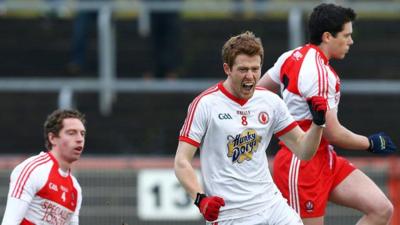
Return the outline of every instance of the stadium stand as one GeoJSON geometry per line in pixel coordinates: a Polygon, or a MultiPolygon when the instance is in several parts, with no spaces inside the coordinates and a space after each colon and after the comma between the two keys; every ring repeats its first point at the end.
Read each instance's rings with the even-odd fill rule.
{"type": "MultiPolygon", "coordinates": [[[[37,76],[52,77],[71,77],[66,66],[70,52],[72,29],[72,20],[67,18],[54,19],[50,26],[43,26],[43,20],[38,18],[27,19],[0,17],[0,24],[2,31],[0,38],[0,48],[2,52],[0,59],[3,63],[0,69],[1,76],[33,77],[37,76]]],[[[183,21],[183,39],[181,47],[184,51],[183,78],[217,78],[222,76],[222,70],[220,66],[219,48],[224,38],[248,29],[253,31],[261,37],[266,50],[264,69],[272,65],[281,52],[288,48],[287,40],[288,36],[286,18],[264,18],[242,19],[233,19],[187,19],[183,21]]],[[[354,78],[359,79],[398,79],[397,73],[400,69],[399,57],[400,46],[396,43],[400,37],[400,33],[397,27],[400,22],[400,18],[376,19],[361,18],[355,25],[354,42],[347,60],[339,63],[333,62],[339,73],[346,79],[354,78]]],[[[140,36],[137,31],[137,19],[120,19],[115,21],[116,25],[117,47],[117,71],[118,77],[139,78],[151,64],[150,44],[149,40],[140,36]]],[[[79,75],[82,77],[96,77],[98,72],[97,63],[98,54],[96,29],[93,25],[89,31],[88,60],[89,67],[79,75]]]]}

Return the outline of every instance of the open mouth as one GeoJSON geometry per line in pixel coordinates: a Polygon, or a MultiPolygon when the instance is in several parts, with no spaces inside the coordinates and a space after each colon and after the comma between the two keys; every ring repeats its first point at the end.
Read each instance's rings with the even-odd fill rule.
{"type": "Polygon", "coordinates": [[[83,147],[81,146],[74,148],[76,151],[82,151],[83,149],[83,147]]]}
{"type": "Polygon", "coordinates": [[[253,89],[254,85],[254,83],[243,83],[242,86],[243,89],[249,91],[253,89]]]}

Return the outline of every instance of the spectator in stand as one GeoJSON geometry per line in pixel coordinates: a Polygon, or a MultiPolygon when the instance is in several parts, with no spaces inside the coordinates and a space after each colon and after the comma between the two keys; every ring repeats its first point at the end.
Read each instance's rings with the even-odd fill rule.
{"type": "MultiPolygon", "coordinates": [[[[171,11],[161,11],[157,10],[155,11],[151,11],[151,42],[152,46],[151,53],[153,62],[150,69],[143,75],[145,79],[159,78],[172,79],[176,79],[179,75],[180,71],[181,53],[181,48],[180,48],[182,39],[181,34],[181,20],[180,11],[173,10],[171,11]]],[[[141,0],[150,3],[156,3],[154,2],[167,3],[179,2],[182,0],[165,0],[161,1],[157,0],[141,0]]]]}
{"type": "MultiPolygon", "coordinates": [[[[73,24],[73,31],[71,51],[71,57],[70,61],[67,66],[67,70],[71,75],[75,75],[80,74],[83,70],[87,69],[87,57],[88,37],[90,28],[95,26],[97,20],[98,12],[97,10],[78,10],[73,24]]],[[[92,2],[96,0],[79,0],[82,2],[92,2]]]]}

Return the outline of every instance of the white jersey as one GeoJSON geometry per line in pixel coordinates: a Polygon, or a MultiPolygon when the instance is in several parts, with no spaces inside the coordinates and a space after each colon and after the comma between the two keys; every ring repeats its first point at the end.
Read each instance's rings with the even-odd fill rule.
{"type": "Polygon", "coordinates": [[[207,195],[220,196],[225,200],[225,206],[221,208],[218,221],[243,217],[255,214],[271,206],[279,199],[283,199],[272,179],[269,169],[265,151],[273,134],[280,136],[297,126],[284,103],[277,95],[264,89],[256,88],[253,97],[248,100],[238,99],[232,95],[219,83],[201,94],[190,104],[185,122],[181,130],[179,139],[200,148],[201,172],[205,191],[207,195]]]}
{"type": "Polygon", "coordinates": [[[340,80],[333,68],[329,65],[329,61],[321,50],[316,45],[309,44],[287,52],[280,56],[274,66],[267,71],[272,80],[280,85],[282,96],[291,114],[292,114],[296,121],[300,122],[306,120],[311,121],[312,117],[306,99],[317,95],[325,97],[327,99],[329,109],[337,108],[340,100],[340,80]]]}
{"type": "MultiPolygon", "coordinates": [[[[19,216],[23,220],[19,223],[22,225],[53,225],[78,224],[78,217],[82,199],[81,188],[75,177],[72,176],[69,171],[65,172],[60,169],[57,162],[50,152],[41,152],[40,154],[27,159],[14,168],[10,178],[10,187],[8,195],[8,201],[12,201],[17,199],[28,203],[27,209],[24,215],[19,216]]],[[[8,212],[12,215],[16,215],[12,208],[7,208],[6,213],[3,219],[3,224],[14,224],[14,218],[6,218],[8,212]]],[[[7,204],[7,207],[11,207],[11,204],[7,204]]]]}

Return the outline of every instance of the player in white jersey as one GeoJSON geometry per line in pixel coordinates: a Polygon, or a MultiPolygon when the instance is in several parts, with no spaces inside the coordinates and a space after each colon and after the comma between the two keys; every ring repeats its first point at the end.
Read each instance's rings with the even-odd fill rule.
{"type": "Polygon", "coordinates": [[[326,116],[326,124],[320,146],[312,160],[306,162],[293,155],[289,146],[280,143],[281,149],[277,154],[274,161],[273,178],[278,187],[291,206],[300,214],[305,225],[322,225],[324,221],[325,208],[328,200],[338,204],[357,209],[365,214],[356,224],[388,224],[393,211],[393,206],[375,183],[343,157],[337,156],[331,144],[347,149],[366,150],[376,153],[386,154],[395,151],[396,147],[388,136],[383,133],[374,134],[368,137],[356,134],[342,126],[338,120],[337,113],[340,96],[340,80],[333,68],[329,64],[329,58],[343,59],[353,43],[351,36],[352,32],[352,21],[357,17],[352,9],[330,4],[322,4],[314,8],[309,21],[310,43],[285,53],[280,57],[272,68],[261,78],[259,85],[275,91],[280,88],[282,97],[291,113],[302,129],[307,130],[311,124],[312,116],[308,110],[307,99],[316,96],[324,96],[327,100],[329,109],[326,116]]]}
{"type": "Polygon", "coordinates": [[[2,225],[79,225],[79,212],[82,200],[81,188],[77,180],[71,173],[71,167],[72,163],[79,159],[84,147],[85,139],[85,120],[84,115],[75,110],[57,110],[49,115],[44,125],[44,134],[47,151],[27,159],[15,167],[10,178],[10,184],[6,208],[3,218],[2,225]]]}
{"type": "Polygon", "coordinates": [[[282,100],[275,94],[264,89],[260,89],[255,86],[261,75],[261,68],[263,57],[263,48],[260,39],[248,31],[231,38],[225,43],[222,50],[223,68],[227,76],[226,80],[217,84],[205,91],[192,101],[189,107],[186,119],[180,133],[179,142],[175,159],[175,173],[182,185],[194,200],[200,211],[209,224],[232,225],[238,224],[255,225],[291,225],[302,224],[300,217],[290,208],[273,182],[268,166],[266,151],[273,133],[290,146],[298,157],[304,159],[310,159],[314,154],[320,141],[327,108],[326,99],[317,96],[309,100],[311,110],[314,116],[314,122],[309,131],[304,133],[294,121],[282,100]],[[198,147],[200,151],[201,172],[204,188],[198,181],[191,163],[198,147]]]}

